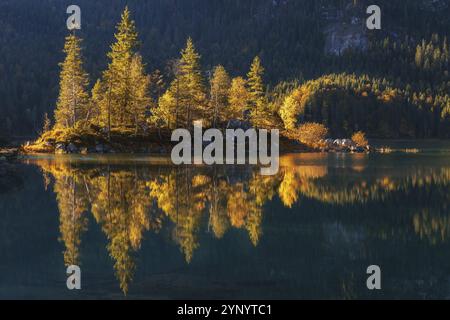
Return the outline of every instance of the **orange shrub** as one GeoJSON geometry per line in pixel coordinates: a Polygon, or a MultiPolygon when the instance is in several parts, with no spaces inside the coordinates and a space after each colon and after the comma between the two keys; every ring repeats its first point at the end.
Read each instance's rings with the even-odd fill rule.
{"type": "Polygon", "coordinates": [[[305,123],[300,126],[297,131],[297,139],[301,142],[307,145],[312,146],[317,146],[321,140],[325,139],[328,133],[328,129],[324,125],[317,123],[305,123]]]}
{"type": "Polygon", "coordinates": [[[368,140],[367,140],[364,132],[360,131],[358,131],[352,135],[352,140],[357,146],[362,147],[367,147],[368,143],[368,140]]]}

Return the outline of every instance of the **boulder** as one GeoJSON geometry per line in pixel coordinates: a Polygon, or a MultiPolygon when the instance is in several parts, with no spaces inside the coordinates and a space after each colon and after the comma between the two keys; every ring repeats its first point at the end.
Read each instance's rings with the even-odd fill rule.
{"type": "Polygon", "coordinates": [[[333,146],[333,141],[334,143],[333,139],[325,139],[323,142],[323,143],[327,149],[332,148],[333,146]]]}
{"type": "Polygon", "coordinates": [[[76,153],[78,152],[78,148],[72,143],[69,143],[68,147],[67,145],[67,151],[70,153],[76,153]]]}
{"type": "Polygon", "coordinates": [[[356,144],[350,139],[342,139],[342,145],[346,147],[356,147],[356,144]]]}
{"type": "Polygon", "coordinates": [[[55,149],[55,153],[58,154],[63,154],[67,152],[66,147],[66,145],[62,143],[58,143],[57,145],[56,143],[55,149]]]}

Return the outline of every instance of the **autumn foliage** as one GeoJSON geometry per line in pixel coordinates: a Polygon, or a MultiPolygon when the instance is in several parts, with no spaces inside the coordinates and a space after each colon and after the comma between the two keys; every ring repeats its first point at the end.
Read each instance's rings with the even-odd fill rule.
{"type": "Polygon", "coordinates": [[[325,139],[328,133],[328,129],[324,125],[317,123],[307,123],[300,125],[296,132],[296,136],[299,141],[309,146],[317,146],[321,140],[325,139]]]}
{"type": "Polygon", "coordinates": [[[358,131],[352,135],[352,140],[357,146],[362,147],[367,147],[368,143],[368,141],[366,137],[364,132],[360,131],[358,131]]]}

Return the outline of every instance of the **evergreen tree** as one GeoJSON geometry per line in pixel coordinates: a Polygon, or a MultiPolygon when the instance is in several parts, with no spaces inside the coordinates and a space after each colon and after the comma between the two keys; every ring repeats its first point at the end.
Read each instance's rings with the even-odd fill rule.
{"type": "Polygon", "coordinates": [[[51,128],[51,121],[48,116],[48,113],[45,113],[44,116],[44,120],[42,132],[43,133],[49,132],[51,128]]]}
{"type": "Polygon", "coordinates": [[[256,56],[253,61],[249,72],[247,76],[248,78],[247,82],[248,88],[250,95],[250,108],[251,106],[250,114],[252,122],[257,128],[263,116],[265,106],[263,77],[264,73],[264,69],[258,56],[256,56]]]}
{"type": "Polygon", "coordinates": [[[150,74],[149,87],[150,94],[151,100],[151,107],[150,116],[147,122],[158,128],[158,132],[160,133],[160,129],[165,125],[165,119],[169,117],[162,115],[162,108],[160,107],[161,99],[165,86],[164,77],[158,69],[150,74]]]}
{"type": "Polygon", "coordinates": [[[100,107],[102,107],[102,99],[105,98],[105,87],[103,82],[99,79],[98,78],[94,86],[91,91],[91,96],[92,112],[91,119],[92,123],[97,124],[102,124],[101,113],[100,107]]]}
{"type": "Polygon", "coordinates": [[[223,66],[220,65],[216,67],[215,66],[212,77],[210,81],[210,104],[212,108],[211,112],[212,114],[212,119],[211,123],[213,127],[216,127],[219,120],[226,120],[228,105],[228,99],[231,83],[230,77],[227,72],[223,66]]]}
{"type": "Polygon", "coordinates": [[[229,93],[229,109],[227,113],[227,119],[234,119],[245,120],[245,113],[248,108],[249,101],[250,99],[250,95],[246,87],[246,81],[241,77],[237,77],[232,79],[231,83],[231,87],[229,93]]]}
{"type": "Polygon", "coordinates": [[[146,121],[146,117],[147,109],[149,105],[151,100],[149,94],[150,77],[145,74],[142,58],[139,54],[135,54],[132,60],[130,68],[130,76],[132,85],[131,88],[131,94],[130,110],[133,117],[133,121],[135,129],[135,133],[137,134],[139,129],[139,125],[143,125],[146,121]]]}
{"type": "Polygon", "coordinates": [[[187,106],[187,125],[189,126],[193,117],[199,117],[199,114],[203,111],[206,106],[206,97],[204,85],[204,80],[201,72],[200,61],[200,56],[196,51],[192,39],[189,37],[187,41],[186,48],[181,52],[180,69],[181,80],[185,90],[182,94],[185,98],[184,104],[187,106]]]}
{"type": "Polygon", "coordinates": [[[157,107],[153,111],[151,122],[158,127],[167,126],[167,128],[172,129],[178,128],[178,122],[180,113],[180,77],[180,60],[177,59],[169,61],[168,66],[169,72],[174,78],[169,87],[163,95],[158,98],[158,102],[157,107]]]}
{"type": "Polygon", "coordinates": [[[157,102],[160,97],[162,96],[165,85],[164,78],[160,70],[156,69],[158,70],[153,71],[150,76],[150,91],[151,97],[153,101],[157,102]]]}
{"type": "Polygon", "coordinates": [[[181,52],[181,57],[176,66],[174,73],[175,77],[170,86],[166,95],[167,101],[175,102],[176,126],[180,123],[186,127],[189,127],[193,119],[200,119],[205,116],[207,104],[203,77],[201,72],[200,63],[200,56],[196,51],[192,39],[188,38],[186,46],[181,52]]]}
{"type": "Polygon", "coordinates": [[[123,130],[131,126],[137,128],[138,122],[142,120],[145,116],[145,105],[149,103],[148,96],[148,82],[141,59],[136,54],[138,43],[138,36],[134,22],[131,17],[127,6],[123,12],[115,36],[116,42],[111,46],[111,50],[108,54],[110,61],[108,68],[103,74],[103,78],[102,83],[98,91],[100,95],[97,99],[100,115],[100,124],[107,127],[109,133],[113,127],[119,130],[123,130]]]}
{"type": "Polygon", "coordinates": [[[176,129],[176,120],[177,120],[175,111],[177,103],[176,100],[168,90],[159,98],[158,103],[158,108],[154,109],[152,114],[151,121],[157,128],[166,127],[169,129],[176,129]]]}
{"type": "Polygon", "coordinates": [[[89,112],[89,96],[87,92],[87,88],[89,83],[88,74],[84,71],[80,44],[81,40],[73,34],[67,36],[63,52],[66,54],[65,61],[61,63],[60,86],[59,95],[55,112],[55,117],[56,121],[55,126],[59,128],[72,128],[81,120],[88,120],[89,112]]]}

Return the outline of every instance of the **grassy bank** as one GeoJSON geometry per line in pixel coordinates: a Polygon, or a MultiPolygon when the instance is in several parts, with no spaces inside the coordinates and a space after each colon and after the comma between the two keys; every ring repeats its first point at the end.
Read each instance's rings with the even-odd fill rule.
{"type": "MultiPolygon", "coordinates": [[[[132,129],[127,130],[122,128],[119,130],[112,130],[110,134],[94,127],[79,129],[54,129],[44,133],[35,142],[28,142],[21,147],[20,151],[25,154],[49,153],[62,154],[68,153],[81,154],[104,153],[133,153],[168,154],[176,143],[171,142],[171,138],[172,130],[164,129],[159,130],[155,129],[151,130],[145,134],[135,134],[132,129]]],[[[280,152],[284,153],[293,152],[309,152],[320,150],[315,146],[309,146],[296,140],[288,132],[280,132],[280,152]]]]}

